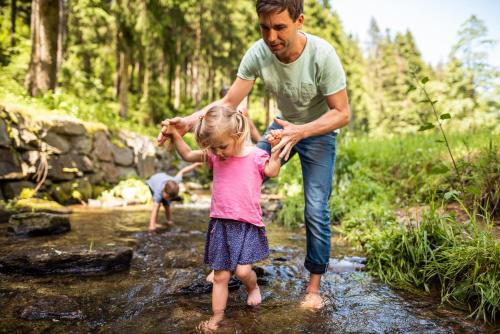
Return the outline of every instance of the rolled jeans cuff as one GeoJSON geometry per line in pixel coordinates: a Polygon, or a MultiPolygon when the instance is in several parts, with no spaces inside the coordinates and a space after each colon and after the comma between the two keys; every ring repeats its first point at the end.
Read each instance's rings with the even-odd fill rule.
{"type": "Polygon", "coordinates": [[[314,274],[323,274],[327,271],[329,264],[318,264],[310,262],[306,260],[304,263],[305,268],[311,273],[314,274]]]}

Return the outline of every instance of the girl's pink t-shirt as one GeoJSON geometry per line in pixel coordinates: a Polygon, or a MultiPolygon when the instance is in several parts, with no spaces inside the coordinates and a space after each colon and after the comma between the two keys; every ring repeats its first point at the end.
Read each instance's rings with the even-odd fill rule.
{"type": "Polygon", "coordinates": [[[264,226],[262,219],[262,212],[260,204],[261,185],[264,179],[264,168],[266,163],[270,158],[269,154],[261,149],[255,147],[248,155],[241,157],[230,157],[223,159],[213,154],[209,154],[208,159],[208,166],[213,169],[213,181],[210,217],[236,220],[253,224],[257,226],[264,226]]]}

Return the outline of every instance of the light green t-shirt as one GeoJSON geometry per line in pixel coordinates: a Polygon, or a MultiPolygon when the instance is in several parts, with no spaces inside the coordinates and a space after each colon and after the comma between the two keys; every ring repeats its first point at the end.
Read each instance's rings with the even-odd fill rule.
{"type": "Polygon", "coordinates": [[[294,62],[287,64],[281,62],[270,50],[262,39],[258,41],[247,51],[240,64],[237,76],[245,80],[255,80],[258,76],[263,80],[266,88],[276,99],[278,108],[283,118],[295,124],[302,124],[310,122],[318,118],[329,110],[325,97],[346,88],[346,78],[342,66],[333,46],[324,40],[316,36],[304,33],[307,39],[305,47],[301,55],[294,62]]]}

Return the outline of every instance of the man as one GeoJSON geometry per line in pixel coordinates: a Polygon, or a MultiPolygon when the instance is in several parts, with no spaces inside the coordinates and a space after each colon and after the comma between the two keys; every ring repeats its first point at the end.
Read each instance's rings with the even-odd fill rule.
{"type": "MultiPolygon", "coordinates": [[[[307,308],[319,308],[324,304],[320,294],[320,286],[321,276],[327,271],[330,252],[330,215],[328,204],[331,191],[336,149],[336,130],[348,124],[350,119],[350,112],[346,90],[345,75],[334,48],[324,40],[300,31],[304,23],[303,0],[258,0],[256,6],[262,38],[247,51],[240,65],[237,77],[226,96],[190,116],[183,118],[176,118],[164,121],[162,131],[166,132],[168,126],[174,126],[182,133],[188,131],[211,106],[218,104],[237,106],[250,91],[257,77],[263,80],[266,88],[276,97],[281,114],[267,130],[265,136],[273,129],[283,128],[281,141],[273,150],[281,150],[280,157],[285,160],[297,153],[301,161],[304,182],[307,253],[304,264],[311,276],[302,305],[307,308]]],[[[262,137],[257,146],[268,151],[272,148],[262,137]]],[[[157,139],[160,144],[166,140],[166,136],[161,133],[157,139]]]]}

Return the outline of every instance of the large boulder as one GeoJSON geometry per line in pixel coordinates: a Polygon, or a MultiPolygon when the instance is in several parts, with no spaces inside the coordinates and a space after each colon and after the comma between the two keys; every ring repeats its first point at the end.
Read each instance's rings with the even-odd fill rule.
{"type": "Polygon", "coordinates": [[[22,213],[13,215],[9,218],[8,235],[36,236],[58,234],[64,233],[70,231],[71,227],[68,215],[64,215],[45,213],[22,213]]]}
{"type": "Polygon", "coordinates": [[[10,147],[11,145],[11,140],[8,135],[7,130],[6,124],[3,119],[0,119],[0,147],[10,147]]]}
{"type": "Polygon", "coordinates": [[[77,153],[88,155],[91,152],[92,148],[92,140],[87,136],[77,136],[75,137],[71,137],[71,144],[74,149],[77,153]]]}
{"type": "Polygon", "coordinates": [[[25,250],[0,256],[0,272],[6,274],[23,274],[36,275],[59,274],[79,274],[79,275],[116,272],[129,269],[133,254],[131,247],[115,247],[104,249],[94,250],[82,249],[41,249],[29,251],[25,250]]]}
{"type": "Polygon", "coordinates": [[[31,182],[27,181],[17,181],[13,182],[6,182],[1,184],[2,191],[4,196],[8,199],[12,199],[19,196],[23,189],[33,189],[35,186],[35,184],[31,182]]]}
{"type": "Polygon", "coordinates": [[[0,180],[5,180],[22,179],[24,176],[23,171],[21,167],[21,163],[17,153],[13,150],[9,148],[0,148],[0,180]]]}
{"type": "Polygon", "coordinates": [[[105,161],[110,162],[113,160],[112,149],[112,145],[104,131],[99,131],[95,133],[93,147],[94,145],[94,153],[97,158],[102,161],[105,161]]]}
{"type": "Polygon", "coordinates": [[[81,123],[67,119],[53,119],[50,127],[50,131],[56,133],[68,136],[80,136],[86,134],[86,129],[81,123]]]}
{"type": "Polygon", "coordinates": [[[48,132],[43,139],[51,148],[55,149],[54,151],[58,154],[63,154],[67,153],[70,149],[71,145],[67,138],[53,132],[48,132]]]}
{"type": "Polygon", "coordinates": [[[132,150],[130,148],[126,147],[119,147],[115,145],[112,145],[112,152],[114,159],[115,163],[122,166],[129,166],[133,164],[134,160],[134,154],[132,150]]]}
{"type": "Polygon", "coordinates": [[[71,214],[72,210],[56,202],[38,198],[29,198],[25,199],[21,199],[15,203],[15,209],[24,212],[45,212],[59,214],[71,214]]]}

